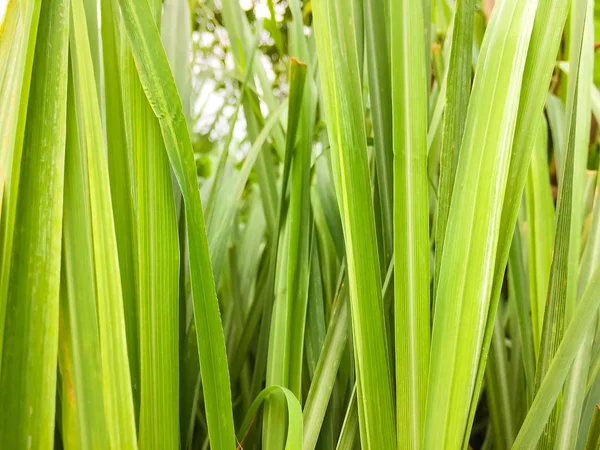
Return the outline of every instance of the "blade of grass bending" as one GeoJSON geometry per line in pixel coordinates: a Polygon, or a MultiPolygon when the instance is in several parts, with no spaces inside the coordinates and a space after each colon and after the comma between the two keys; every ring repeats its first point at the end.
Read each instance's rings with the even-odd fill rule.
{"type": "Polygon", "coordinates": [[[554,202],[551,190],[548,163],[547,128],[545,124],[545,119],[542,119],[532,154],[531,163],[527,178],[526,191],[527,217],[528,227],[529,285],[531,308],[531,325],[535,347],[535,355],[539,354],[545,305],[552,258],[552,244],[554,232],[554,202]]]}
{"type": "Polygon", "coordinates": [[[235,444],[231,404],[231,395],[222,327],[211,267],[201,201],[196,178],[196,170],[190,138],[177,91],[158,32],[152,21],[151,13],[147,3],[130,0],[119,0],[126,30],[143,87],[160,124],[168,156],[181,190],[185,205],[194,310],[204,398],[211,448],[218,450],[230,448],[235,444]]]}
{"type": "Polygon", "coordinates": [[[327,122],[332,150],[332,159],[337,198],[342,215],[343,228],[346,245],[354,350],[358,383],[357,397],[361,422],[361,441],[364,449],[384,448],[395,440],[395,423],[390,365],[381,293],[381,283],[373,207],[371,195],[362,99],[358,70],[354,29],[346,24],[352,23],[353,6],[344,0],[333,2],[318,0],[313,5],[313,9],[318,57],[327,122]]]}
{"type": "Polygon", "coordinates": [[[417,448],[422,439],[427,387],[430,333],[429,254],[429,221],[427,163],[427,110],[428,82],[425,64],[425,46],[423,32],[423,5],[411,0],[391,2],[391,63],[394,168],[394,263],[396,268],[394,277],[395,317],[396,420],[397,432],[397,445],[401,448],[417,448]]]}
{"type": "Polygon", "coordinates": [[[15,221],[14,252],[12,256],[4,334],[3,368],[0,379],[0,396],[3,406],[0,416],[0,441],[9,448],[46,448],[52,446],[54,430],[59,318],[59,303],[66,124],[68,67],[69,3],[64,0],[43,0],[40,11],[44,18],[38,28],[21,165],[21,175],[15,221]]]}
{"type": "Polygon", "coordinates": [[[555,63],[555,59],[560,43],[569,5],[569,0],[540,0],[535,15],[535,20],[529,47],[519,102],[519,113],[511,153],[510,165],[500,224],[499,246],[494,267],[494,278],[487,322],[477,372],[476,384],[469,411],[468,429],[463,447],[467,447],[467,440],[474,417],[481,388],[487,357],[492,335],[494,319],[503,283],[506,266],[512,241],[511,237],[515,226],[525,184],[539,124],[555,63]]]}
{"type": "Polygon", "coordinates": [[[461,147],[455,183],[460,189],[454,191],[450,208],[435,304],[425,427],[424,448],[457,448],[462,445],[470,425],[468,408],[457,410],[454,405],[467,405],[478,396],[476,382],[492,289],[493,271],[499,239],[501,213],[518,110],[519,96],[530,36],[533,26],[537,1],[521,1],[505,0],[494,9],[479,58],[467,115],[465,132],[461,147]]]}
{"type": "MultiPolygon", "coordinates": [[[[1,371],[5,322],[13,246],[13,242],[21,162],[34,55],[40,14],[41,1],[26,3],[18,2],[18,5],[8,4],[14,10],[6,12],[20,15],[15,36],[11,44],[11,50],[8,56],[10,68],[5,75],[8,83],[2,85],[2,101],[11,99],[0,113],[0,130],[2,141],[0,156],[1,169],[4,177],[4,188],[0,227],[0,373],[1,371]]],[[[0,43],[8,42],[2,33],[0,43]]]]}
{"type": "Polygon", "coordinates": [[[435,228],[435,266],[434,293],[437,288],[442,253],[452,194],[467,112],[469,100],[471,84],[473,40],[474,0],[465,0],[456,3],[452,28],[452,39],[450,45],[450,58],[447,76],[439,96],[444,96],[445,110],[443,121],[441,157],[440,162],[440,175],[438,193],[438,205],[435,228]],[[448,84],[453,89],[445,89],[448,84]]]}
{"type": "Polygon", "coordinates": [[[135,258],[136,248],[135,244],[134,213],[135,201],[132,194],[133,184],[132,151],[127,139],[127,131],[131,137],[131,130],[135,121],[132,117],[135,108],[127,104],[130,92],[137,86],[130,88],[128,84],[130,73],[136,70],[132,67],[119,67],[119,46],[121,39],[120,18],[115,0],[101,0],[103,73],[106,142],[112,203],[114,211],[114,219],[122,286],[128,354],[134,406],[137,418],[139,414],[139,392],[140,388],[139,371],[139,337],[138,310],[135,280],[135,258]],[[129,119],[127,130],[124,122],[126,114],[129,119]],[[121,75],[125,75],[124,83],[121,75]],[[127,94],[122,90],[125,86],[127,94]]]}
{"type": "Polygon", "coordinates": [[[137,448],[137,442],[130,373],[127,352],[122,292],[118,261],[117,246],[110,192],[108,165],[105,149],[98,99],[96,95],[94,75],[82,0],[71,0],[71,18],[72,32],[70,38],[70,48],[73,65],[73,75],[78,126],[82,148],[81,151],[86,153],[87,167],[83,168],[89,179],[89,191],[95,276],[102,366],[104,403],[107,420],[110,448],[131,449],[137,448]]]}
{"type": "MultiPolygon", "coordinates": [[[[583,169],[580,165],[581,157],[577,155],[583,148],[579,145],[581,133],[578,129],[582,126],[580,102],[582,98],[579,93],[580,89],[589,94],[589,87],[584,89],[586,74],[583,49],[585,44],[584,29],[587,5],[582,1],[577,1],[573,6],[571,28],[572,32],[571,69],[573,76],[569,77],[567,108],[567,135],[562,176],[560,181],[556,211],[556,220],[552,262],[541,338],[540,351],[536,372],[536,388],[540,386],[563,336],[565,326],[569,323],[571,304],[575,302],[576,290],[576,278],[580,252],[579,239],[581,228],[580,198],[574,197],[579,191],[578,171],[583,169]]],[[[539,448],[544,449],[554,448],[557,435],[560,410],[558,406],[550,417],[539,444],[539,448]]],[[[586,119],[591,115],[588,104],[586,119]]],[[[576,416],[579,421],[580,406],[576,416]]]]}
{"type": "Polygon", "coordinates": [[[262,403],[268,400],[272,400],[272,395],[279,392],[284,396],[287,406],[288,423],[287,424],[287,432],[284,450],[300,450],[302,447],[302,410],[298,400],[291,391],[284,387],[275,385],[266,388],[256,397],[249,409],[237,435],[238,443],[238,449],[242,449],[245,434],[255,419],[258,411],[262,403]]]}
{"type": "Polygon", "coordinates": [[[545,425],[550,415],[577,353],[577,350],[581,345],[591,327],[595,322],[600,304],[600,269],[596,269],[581,300],[578,304],[561,342],[540,386],[525,420],[513,445],[512,449],[524,449],[533,448],[542,434],[545,425]]]}
{"type": "MultiPolygon", "coordinates": [[[[60,316],[60,338],[59,359],[64,391],[62,406],[63,415],[62,432],[67,449],[87,448],[110,449],[105,415],[99,325],[97,313],[97,296],[95,288],[95,274],[89,188],[89,180],[87,174],[87,157],[77,122],[73,80],[71,76],[68,91],[67,134],[63,227],[63,250],[60,316]]],[[[73,73],[70,66],[69,74],[73,73]]]]}

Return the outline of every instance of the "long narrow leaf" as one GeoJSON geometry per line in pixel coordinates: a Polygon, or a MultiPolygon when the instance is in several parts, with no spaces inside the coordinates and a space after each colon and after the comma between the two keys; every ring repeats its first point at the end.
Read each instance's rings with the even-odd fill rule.
{"type": "Polygon", "coordinates": [[[426,448],[458,448],[462,443],[469,425],[469,408],[456,411],[451,406],[469,404],[476,393],[477,374],[492,291],[492,275],[499,239],[502,200],[507,180],[511,149],[517,116],[519,96],[526,57],[537,1],[520,1],[504,0],[494,10],[480,55],[466,121],[466,126],[460,153],[455,185],[461,187],[453,192],[436,296],[427,402],[424,444],[426,448]]]}
{"type": "Polygon", "coordinates": [[[218,450],[231,448],[235,441],[231,408],[231,395],[223,333],[210,262],[202,206],[196,178],[196,169],[193,157],[191,142],[177,91],[157,29],[154,25],[148,3],[129,0],[119,0],[130,44],[138,69],[142,85],[159,121],[167,153],[181,190],[185,205],[194,311],[206,414],[212,447],[218,450]]]}
{"type": "Polygon", "coordinates": [[[366,449],[384,448],[396,440],[391,378],[382,301],[379,262],[367,159],[362,97],[360,91],[359,63],[356,52],[356,36],[352,26],[354,11],[350,2],[317,0],[313,5],[318,55],[326,115],[331,143],[336,192],[341,213],[347,254],[350,301],[358,386],[357,390],[362,446],[366,449]]]}
{"type": "Polygon", "coordinates": [[[44,18],[38,30],[26,123],[16,215],[14,241],[8,296],[0,390],[3,407],[0,413],[0,440],[5,446],[15,448],[51,447],[53,441],[58,340],[58,321],[61,253],[68,68],[69,2],[61,0],[44,0],[40,12],[44,18]]]}
{"type": "Polygon", "coordinates": [[[391,3],[392,94],[394,133],[393,139],[394,157],[394,210],[395,318],[397,443],[400,448],[416,448],[422,440],[428,372],[430,327],[428,197],[427,164],[427,97],[428,87],[425,63],[425,45],[423,41],[423,7],[417,2],[407,0],[391,3]]]}

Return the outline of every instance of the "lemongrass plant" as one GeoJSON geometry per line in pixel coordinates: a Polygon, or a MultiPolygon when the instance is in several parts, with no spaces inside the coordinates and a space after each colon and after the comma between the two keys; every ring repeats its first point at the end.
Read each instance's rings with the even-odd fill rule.
{"type": "Polygon", "coordinates": [[[341,449],[600,449],[600,251],[599,154],[600,93],[596,87],[594,30],[600,22],[593,0],[268,0],[252,15],[235,0],[8,0],[0,30],[0,449],[341,449]]]}

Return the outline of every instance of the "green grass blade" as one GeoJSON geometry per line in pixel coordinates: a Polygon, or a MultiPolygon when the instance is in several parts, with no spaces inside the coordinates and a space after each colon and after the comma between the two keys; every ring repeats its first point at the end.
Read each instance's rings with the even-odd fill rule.
{"type": "Polygon", "coordinates": [[[204,399],[211,446],[216,450],[231,448],[235,443],[231,405],[231,395],[223,333],[215,290],[201,202],[196,177],[196,170],[190,138],[177,91],[158,32],[152,21],[150,9],[146,3],[129,0],[119,0],[125,25],[142,84],[160,124],[167,153],[181,190],[185,205],[193,299],[204,399]]]}
{"type": "Polygon", "coordinates": [[[250,425],[254,420],[258,410],[265,400],[272,400],[272,395],[279,392],[284,396],[287,406],[288,419],[286,440],[284,450],[300,450],[302,447],[302,410],[298,400],[291,391],[286,388],[279,386],[271,386],[264,389],[256,398],[251,405],[241,426],[237,437],[240,447],[243,447],[244,436],[250,425]]]}
{"type": "MultiPolygon", "coordinates": [[[[590,87],[585,81],[587,72],[583,48],[586,41],[584,30],[587,5],[583,2],[574,3],[572,27],[573,34],[571,54],[571,77],[569,77],[569,90],[567,108],[568,119],[567,124],[568,135],[564,152],[564,165],[559,187],[552,261],[541,339],[540,352],[536,372],[536,387],[539,387],[551,363],[563,336],[564,330],[571,316],[570,310],[575,301],[576,291],[576,278],[580,251],[579,247],[581,224],[581,198],[576,196],[582,187],[578,179],[583,173],[581,162],[582,153],[588,146],[581,146],[581,133],[579,129],[583,122],[577,119],[583,115],[590,116],[589,101],[587,111],[578,105],[583,99],[578,92],[590,93],[590,87]]],[[[551,415],[540,441],[540,448],[546,449],[554,448],[557,433],[559,409],[551,415]]]]}
{"type": "Polygon", "coordinates": [[[531,407],[515,441],[512,448],[517,449],[533,448],[542,434],[543,430],[550,415],[577,353],[577,350],[581,345],[587,333],[595,322],[600,304],[600,269],[597,269],[592,276],[589,285],[578,304],[555,355],[535,397],[531,407]]]}
{"type": "Polygon", "coordinates": [[[82,0],[73,0],[71,7],[72,30],[71,37],[71,51],[78,125],[80,133],[81,151],[87,153],[86,167],[82,168],[89,178],[89,191],[95,276],[99,325],[104,393],[104,401],[110,445],[115,448],[132,449],[137,448],[137,442],[127,349],[121,283],[118,261],[117,246],[109,184],[108,163],[106,155],[98,99],[95,93],[95,83],[87,30],[85,24],[84,9],[82,0]]]}
{"type": "MultiPolygon", "coordinates": [[[[275,283],[274,302],[270,327],[268,352],[266,370],[266,386],[284,385],[288,383],[290,350],[290,338],[291,328],[290,319],[292,306],[289,302],[287,292],[287,262],[290,257],[290,223],[283,223],[279,235],[280,242],[277,248],[277,255],[275,271],[275,283]]],[[[264,448],[281,448],[285,437],[285,424],[279,420],[285,409],[283,398],[275,398],[266,405],[264,414],[262,440],[264,448]]]]}
{"type": "Polygon", "coordinates": [[[455,408],[455,405],[468,405],[477,395],[476,381],[492,288],[492,275],[499,238],[502,201],[507,180],[511,146],[515,129],[522,78],[537,2],[505,0],[495,8],[484,40],[482,53],[479,57],[466,123],[455,182],[461,189],[454,191],[449,215],[435,304],[424,442],[424,448],[459,448],[470,426],[469,409],[455,408]]]}
{"type": "Polygon", "coordinates": [[[486,387],[487,399],[490,410],[490,423],[495,435],[494,445],[498,449],[509,449],[516,435],[515,421],[513,407],[513,396],[510,390],[510,381],[508,371],[508,357],[505,346],[505,333],[502,317],[497,317],[494,330],[486,372],[486,387]]]}
{"type": "Polygon", "coordinates": [[[246,299],[250,298],[257,283],[257,276],[261,260],[261,256],[265,245],[263,238],[265,233],[266,223],[260,201],[260,194],[255,186],[249,196],[249,210],[247,224],[239,244],[239,267],[241,284],[240,289],[241,295],[246,299]]]}
{"type": "Polygon", "coordinates": [[[521,234],[518,223],[514,232],[512,244],[510,251],[508,265],[508,280],[510,293],[515,302],[519,328],[519,336],[521,344],[522,358],[524,368],[526,384],[526,405],[530,404],[535,391],[535,366],[536,362],[533,337],[531,308],[527,283],[527,273],[523,259],[523,253],[521,240],[521,234]]]}
{"type": "Polygon", "coordinates": [[[588,434],[585,446],[585,450],[596,450],[600,445],[600,406],[597,405],[595,406],[592,420],[588,434]]]}
{"type": "Polygon", "coordinates": [[[553,143],[553,147],[556,167],[556,174],[559,179],[561,177],[563,164],[563,153],[565,146],[566,137],[565,136],[565,114],[563,102],[560,98],[550,93],[548,93],[546,101],[546,110],[548,121],[553,143]]]}
{"type": "Polygon", "coordinates": [[[312,137],[315,104],[312,97],[312,91],[309,84],[305,89],[299,120],[300,124],[297,136],[297,141],[291,169],[291,184],[289,218],[290,222],[290,253],[287,263],[287,295],[291,306],[290,337],[290,352],[288,382],[289,388],[298,398],[302,399],[302,383],[304,356],[304,344],[310,269],[310,242],[312,238],[312,221],[310,209],[310,165],[311,159],[312,137]]]}
{"type": "Polygon", "coordinates": [[[350,318],[349,303],[347,296],[347,286],[344,282],[332,312],[329,326],[326,337],[304,408],[304,435],[303,450],[311,450],[315,449],[335,381],[348,335],[350,318]]]}
{"type": "Polygon", "coordinates": [[[595,379],[596,383],[593,383],[592,390],[587,394],[582,413],[580,428],[582,432],[578,434],[577,447],[578,450],[582,450],[584,449],[587,438],[586,430],[590,429],[591,424],[597,403],[596,400],[600,394],[600,384],[595,379]]]}
{"type": "Polygon", "coordinates": [[[0,389],[3,407],[0,413],[0,442],[10,448],[46,448],[52,446],[55,418],[56,369],[57,365],[60,274],[67,97],[68,67],[69,3],[62,0],[44,0],[41,6],[41,14],[44,18],[39,27],[34,59],[22,159],[20,166],[22,179],[19,187],[15,225],[14,244],[9,285],[0,389]]]}
{"type": "Polygon", "coordinates": [[[237,207],[242,198],[244,190],[251,172],[257,165],[268,149],[266,143],[281,117],[288,103],[283,102],[268,119],[254,141],[248,152],[241,168],[237,174],[233,173],[223,179],[222,184],[212,193],[209,202],[215,206],[207,212],[207,232],[214,277],[219,280],[223,264],[224,255],[230,236],[233,225],[237,207]]]}
{"type": "MultiPolygon", "coordinates": [[[[330,153],[328,152],[324,157],[318,158],[315,163],[315,181],[312,186],[311,201],[317,230],[322,237],[322,250],[332,248],[335,253],[328,260],[332,263],[337,260],[341,260],[345,255],[345,249],[341,218],[335,195],[335,190],[333,184],[333,177],[330,153]]],[[[326,276],[324,280],[325,284],[326,302],[331,305],[331,301],[333,296],[338,271],[337,266],[330,276],[326,276]]],[[[324,271],[329,269],[328,265],[324,263],[323,267],[324,271]]]]}
{"type": "MultiPolygon", "coordinates": [[[[14,134],[17,115],[15,109],[18,103],[10,101],[12,90],[23,78],[14,75],[19,66],[14,59],[24,60],[24,52],[20,52],[21,41],[23,41],[19,26],[20,11],[15,0],[10,0],[5,4],[4,15],[0,27],[0,87],[0,104],[6,105],[0,113],[0,129],[3,130],[0,135],[4,141],[9,134],[14,134]]],[[[5,140],[0,152],[0,220],[2,216],[2,203],[7,167],[13,153],[9,149],[8,144],[5,140]]],[[[3,328],[5,305],[5,299],[0,298],[0,335],[3,328]]],[[[0,345],[0,368],[1,366],[1,343],[0,345]]]]}
{"type": "MultiPolygon", "coordinates": [[[[133,162],[133,184],[134,202],[136,206],[135,227],[137,257],[136,270],[137,295],[139,314],[140,391],[139,434],[140,447],[162,449],[178,447],[179,421],[179,384],[179,345],[178,341],[179,311],[178,291],[179,271],[179,251],[176,213],[169,162],[163,144],[160,127],[138,81],[135,69],[131,64],[133,83],[129,87],[133,105],[128,106],[132,117],[130,130],[133,162]]],[[[149,1],[155,20],[160,17],[161,2],[149,1]]]]}
{"type": "Polygon", "coordinates": [[[357,447],[358,440],[359,424],[356,394],[356,387],[352,392],[351,398],[349,403],[347,409],[337,443],[336,450],[351,450],[357,447]]]}
{"type": "MultiPolygon", "coordinates": [[[[309,285],[311,224],[310,209],[310,169],[311,147],[315,105],[312,94],[312,81],[307,78],[308,67],[292,56],[289,75],[290,91],[286,144],[279,212],[279,248],[283,251],[278,255],[274,313],[272,319],[269,352],[267,363],[267,385],[286,385],[298,398],[302,398],[302,382],[304,355],[304,339],[309,285]],[[289,179],[289,211],[286,195],[289,179]],[[281,227],[286,227],[287,235],[281,227]]],[[[277,411],[278,402],[274,401],[266,406],[263,441],[266,448],[276,447],[282,431],[280,424],[281,411],[277,411]]],[[[292,54],[305,55],[305,41],[301,27],[296,26],[290,43],[292,54]]],[[[293,2],[295,16],[299,16],[298,4],[293,2]]]]}
{"type": "Polygon", "coordinates": [[[136,87],[130,89],[122,75],[128,75],[127,69],[120,67],[119,46],[121,39],[120,19],[117,6],[114,0],[101,0],[102,36],[102,51],[104,74],[104,106],[106,114],[105,127],[111,196],[114,213],[114,218],[123,296],[128,354],[132,388],[136,418],[139,414],[139,338],[138,309],[135,281],[135,257],[134,200],[132,196],[133,180],[132,152],[127,140],[127,133],[131,128],[131,123],[128,131],[125,124],[125,110],[130,117],[136,109],[123,103],[128,97],[123,94],[123,87],[130,92],[136,87]]]}
{"type": "MultiPolygon", "coordinates": [[[[299,227],[303,226],[307,233],[305,219],[307,203],[302,209],[301,197],[308,193],[308,187],[304,183],[302,171],[308,171],[303,161],[311,154],[304,148],[299,148],[296,144],[300,138],[297,134],[304,108],[302,103],[307,71],[307,66],[295,59],[291,59],[289,74],[290,92],[288,104],[288,123],[282,180],[282,193],[280,198],[277,243],[274,302],[270,326],[266,373],[266,386],[277,385],[290,387],[295,396],[301,398],[300,385],[291,386],[290,380],[292,367],[291,359],[292,355],[293,310],[297,302],[305,303],[306,293],[301,297],[297,268],[307,267],[309,263],[307,253],[302,260],[298,260],[303,242],[299,227]],[[290,210],[286,212],[288,181],[290,181],[290,210]]],[[[285,438],[285,425],[280,419],[285,410],[282,398],[273,398],[265,407],[263,426],[263,447],[268,448],[280,448],[285,438]]],[[[302,334],[304,331],[304,323],[296,323],[302,334]]],[[[298,377],[298,367],[293,376],[298,377]]],[[[300,365],[302,362],[302,353],[300,353],[300,365]]],[[[301,364],[299,373],[301,377],[301,364]]]]}
{"type": "MultiPolygon", "coordinates": [[[[332,309],[326,338],[310,388],[304,410],[305,431],[304,438],[304,450],[311,450],[319,446],[317,439],[326,418],[326,407],[331,405],[336,376],[343,366],[343,353],[346,348],[347,331],[349,327],[350,318],[344,298],[348,295],[345,268],[341,269],[341,276],[335,302],[332,309]]],[[[392,282],[394,265],[392,260],[387,271],[382,290],[382,297],[384,301],[384,311],[388,311],[391,305],[392,282]]],[[[355,410],[357,407],[355,397],[350,403],[355,410]]],[[[357,412],[348,410],[346,416],[357,415],[357,412]]],[[[356,393],[356,384],[352,390],[356,393]]]]}
{"type": "Polygon", "coordinates": [[[67,122],[67,142],[65,168],[65,185],[63,227],[63,249],[60,315],[60,341],[59,356],[64,394],[62,404],[63,418],[62,433],[66,448],[110,448],[105,415],[99,325],[99,319],[96,312],[97,298],[95,287],[95,275],[89,188],[87,173],[87,156],[81,141],[77,122],[73,79],[69,79],[67,122]]]}
{"type": "Polygon", "coordinates": [[[392,96],[394,133],[393,137],[394,159],[394,223],[395,305],[396,398],[397,445],[401,448],[417,448],[422,438],[425,409],[428,370],[430,329],[429,260],[429,221],[427,167],[427,99],[428,83],[425,64],[425,44],[423,40],[423,7],[416,1],[391,2],[391,14],[392,96]]]}
{"type": "Polygon", "coordinates": [[[369,0],[364,3],[364,22],[371,114],[373,118],[373,126],[375,146],[375,161],[382,219],[382,229],[378,231],[383,235],[383,261],[387,265],[392,257],[393,247],[393,148],[392,107],[388,100],[392,95],[389,53],[389,17],[386,17],[386,3],[381,0],[369,0]]]}
{"type": "Polygon", "coordinates": [[[494,268],[494,279],[487,323],[476,379],[475,394],[472,398],[469,415],[469,423],[473,422],[479,394],[481,388],[486,361],[492,335],[495,314],[500,296],[507,262],[512,241],[511,236],[514,230],[526,180],[530,161],[545,100],[555,64],[555,56],[558,51],[569,5],[569,0],[541,0],[538,5],[526,62],[521,93],[519,101],[519,111],[513,144],[508,178],[501,219],[499,245],[494,268]]]}
{"type": "Polygon", "coordinates": [[[313,5],[318,56],[326,115],[332,152],[332,159],[337,198],[341,212],[347,256],[352,325],[358,384],[357,395],[361,425],[361,442],[364,449],[384,448],[395,440],[395,423],[392,393],[392,384],[381,292],[381,284],[374,216],[366,149],[366,140],[360,84],[359,64],[356,52],[356,38],[353,27],[347,25],[352,22],[354,13],[350,4],[343,1],[331,2],[320,0],[313,5]]]}
{"type": "Polygon", "coordinates": [[[464,130],[471,86],[474,8],[473,0],[456,2],[450,49],[450,58],[447,79],[440,95],[445,95],[445,112],[443,122],[441,157],[440,162],[440,175],[438,193],[438,204],[435,236],[436,244],[434,289],[437,289],[438,280],[445,235],[460,147],[464,130]],[[451,85],[452,89],[446,89],[445,85],[451,85]]]}
{"type": "MultiPolygon", "coordinates": [[[[588,335],[584,343],[578,350],[571,373],[566,383],[561,411],[557,429],[556,445],[566,449],[574,449],[576,445],[578,434],[586,431],[579,429],[586,392],[588,375],[590,367],[594,337],[592,330],[588,335]]],[[[593,73],[593,50],[594,46],[593,27],[593,2],[588,2],[580,69],[580,77],[578,86],[580,99],[577,103],[579,122],[583,124],[579,139],[576,144],[578,148],[579,167],[576,171],[576,178],[582,177],[587,155],[587,143],[582,134],[589,130],[585,117],[590,112],[590,100],[584,93],[589,89],[594,89],[592,83],[593,73]]],[[[579,189],[579,198],[575,197],[578,193],[573,192],[574,200],[578,202],[579,210],[574,209],[572,237],[575,237],[572,258],[573,271],[578,270],[579,277],[577,283],[577,301],[584,292],[590,280],[591,274],[598,268],[599,258],[593,256],[599,245],[598,232],[595,228],[590,229],[583,256],[580,263],[579,241],[581,226],[582,193],[583,187],[582,180],[578,180],[574,189],[579,189]]],[[[598,228],[597,220],[591,223],[598,228]]],[[[575,274],[569,274],[572,278],[573,285],[575,274]]],[[[594,216],[600,216],[599,212],[593,212],[594,216]]]]}
{"type": "Polygon", "coordinates": [[[536,355],[539,354],[539,350],[546,298],[552,258],[552,244],[554,232],[554,202],[551,190],[548,168],[548,155],[547,128],[543,119],[542,121],[532,154],[531,163],[527,178],[526,191],[528,233],[528,246],[530,283],[529,284],[531,308],[531,324],[533,331],[536,355]]]}
{"type": "MultiPolygon", "coordinates": [[[[13,246],[13,242],[21,162],[32,71],[40,12],[41,2],[30,2],[26,4],[19,2],[18,6],[11,3],[7,15],[19,14],[20,18],[7,58],[10,68],[6,73],[7,82],[1,86],[3,103],[9,99],[15,99],[6,104],[10,105],[0,111],[0,131],[2,139],[2,150],[0,154],[0,166],[4,180],[4,187],[0,227],[0,372],[1,370],[5,322],[13,246]]],[[[4,40],[4,34],[0,34],[2,47],[10,40],[4,40]]]]}
{"type": "MultiPolygon", "coordinates": [[[[600,202],[598,196],[596,196],[595,202],[592,214],[590,229],[581,261],[578,282],[578,292],[580,296],[584,291],[591,279],[592,275],[600,262],[600,202]]],[[[600,177],[597,177],[596,184],[596,192],[600,192],[600,177]]]]}

